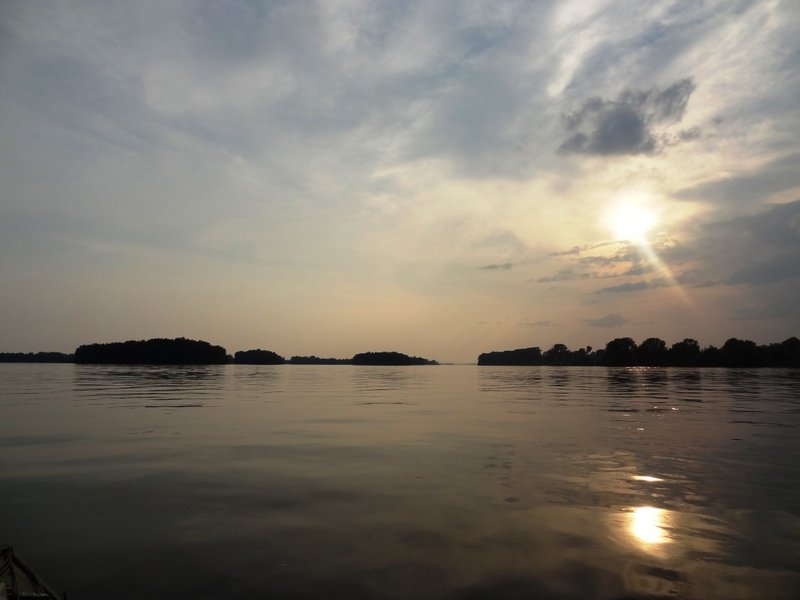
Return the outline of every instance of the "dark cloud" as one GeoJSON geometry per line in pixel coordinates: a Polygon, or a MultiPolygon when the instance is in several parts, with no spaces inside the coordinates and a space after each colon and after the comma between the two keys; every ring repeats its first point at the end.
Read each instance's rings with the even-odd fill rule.
{"type": "Polygon", "coordinates": [[[477,268],[480,270],[510,270],[513,268],[514,264],[510,262],[498,264],[491,264],[480,267],[477,268]]]}
{"type": "Polygon", "coordinates": [[[610,242],[603,242],[595,244],[588,244],[580,246],[574,246],[568,250],[548,253],[551,256],[560,256],[579,255],[584,252],[598,248],[613,245],[617,245],[620,243],[616,241],[612,241],[610,242]]]}
{"type": "Polygon", "coordinates": [[[739,240],[747,243],[758,242],[760,245],[784,249],[790,248],[800,251],[800,199],[789,203],[771,205],[765,210],[759,213],[713,223],[708,226],[708,230],[714,234],[734,236],[739,240]]]}
{"type": "Polygon", "coordinates": [[[660,241],[653,245],[653,249],[661,262],[665,264],[681,264],[697,258],[697,253],[696,249],[681,243],[675,240],[668,240],[660,241]]]}
{"type": "Polygon", "coordinates": [[[590,279],[591,275],[590,273],[579,273],[570,268],[564,268],[554,275],[541,277],[536,281],[539,283],[546,283],[570,281],[590,279]]]}
{"type": "Polygon", "coordinates": [[[752,264],[733,273],[726,283],[735,284],[764,285],[800,276],[800,254],[793,253],[772,257],[768,260],[752,264]]]}
{"type": "Polygon", "coordinates": [[[655,265],[649,264],[638,264],[633,266],[629,269],[619,276],[640,276],[649,274],[655,271],[655,265]]]}
{"type": "Polygon", "coordinates": [[[618,293],[635,292],[650,289],[669,287],[677,285],[677,281],[672,280],[665,278],[658,278],[653,280],[643,280],[635,282],[629,282],[619,285],[602,288],[596,291],[595,294],[610,293],[618,293]]]}
{"type": "Polygon", "coordinates": [[[590,319],[582,320],[585,324],[592,327],[611,328],[620,326],[628,322],[621,314],[611,313],[605,316],[595,319],[590,319]]]}
{"type": "Polygon", "coordinates": [[[790,292],[778,296],[778,297],[749,306],[735,309],[732,315],[738,320],[756,320],[765,319],[788,318],[792,319],[796,322],[800,321],[797,308],[797,297],[794,293],[790,292]]]}
{"type": "Polygon", "coordinates": [[[759,168],[757,172],[737,175],[691,188],[684,189],[677,193],[676,197],[686,199],[721,200],[726,202],[748,203],[761,198],[800,186],[800,154],[792,154],[773,161],[759,168]]]}
{"type": "MultiPolygon", "coordinates": [[[[623,92],[617,100],[605,100],[596,97],[586,100],[580,109],[563,117],[569,137],[559,146],[559,153],[566,154],[613,155],[652,153],[660,143],[653,131],[653,126],[659,123],[681,121],[688,101],[695,88],[693,81],[686,77],[662,91],[655,89],[623,92]]],[[[697,136],[699,131],[689,130],[665,142],[670,144],[697,136]]]]}
{"type": "MultiPolygon", "coordinates": [[[[774,205],[759,213],[713,223],[706,227],[706,232],[720,254],[724,253],[724,260],[730,274],[725,280],[726,284],[759,286],[796,278],[800,276],[800,215],[800,200],[789,203],[774,205]]],[[[717,256],[716,260],[722,260],[723,256],[717,256]]]]}
{"type": "Polygon", "coordinates": [[[626,245],[612,255],[602,256],[604,255],[593,255],[581,257],[578,262],[585,266],[598,266],[605,267],[612,266],[619,263],[631,263],[638,264],[645,258],[640,248],[632,245],[626,245]]]}

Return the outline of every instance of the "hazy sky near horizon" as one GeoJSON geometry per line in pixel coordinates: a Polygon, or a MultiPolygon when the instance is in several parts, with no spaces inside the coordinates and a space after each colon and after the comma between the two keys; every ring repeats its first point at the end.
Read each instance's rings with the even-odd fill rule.
{"type": "Polygon", "coordinates": [[[8,0],[0,6],[0,351],[70,350],[88,342],[182,336],[201,339],[235,350],[260,347],[283,353],[346,357],[366,350],[396,350],[446,361],[474,361],[479,352],[537,345],[599,346],[616,337],[661,337],[670,344],[688,336],[716,346],[733,336],[767,343],[800,334],[800,5],[794,0],[680,2],[598,1],[235,1],[116,2],[8,0]]]}

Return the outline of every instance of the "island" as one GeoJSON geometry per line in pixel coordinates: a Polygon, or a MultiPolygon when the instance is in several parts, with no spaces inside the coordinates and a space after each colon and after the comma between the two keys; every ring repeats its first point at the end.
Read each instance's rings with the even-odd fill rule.
{"type": "Polygon", "coordinates": [[[389,351],[381,352],[367,352],[354,355],[351,361],[353,365],[374,365],[397,366],[422,365],[438,365],[437,361],[427,359],[414,356],[410,356],[399,352],[389,351]]]}
{"type": "Polygon", "coordinates": [[[181,337],[172,339],[166,338],[156,338],[144,340],[130,340],[122,342],[94,343],[79,346],[74,353],[48,352],[27,353],[13,352],[0,353],[0,362],[48,362],[53,363],[149,365],[153,364],[176,365],[185,364],[196,365],[209,364],[274,365],[290,364],[297,365],[381,365],[390,366],[439,365],[437,361],[409,355],[394,351],[370,352],[359,353],[351,358],[321,358],[315,355],[296,355],[287,360],[281,355],[271,350],[257,349],[238,351],[231,357],[224,347],[204,341],[181,337]]]}
{"type": "Polygon", "coordinates": [[[70,363],[74,362],[74,355],[60,352],[44,352],[40,351],[35,353],[31,352],[26,353],[20,352],[4,352],[0,353],[0,363],[70,363]]]}
{"type": "Polygon", "coordinates": [[[539,347],[481,353],[478,358],[478,366],[585,366],[722,367],[734,368],[749,367],[800,367],[800,338],[791,337],[779,343],[759,345],[752,341],[730,338],[719,348],[712,345],[702,348],[696,340],[687,338],[668,347],[665,341],[655,337],[647,338],[639,345],[629,336],[609,341],[604,348],[595,350],[590,346],[573,351],[563,344],[556,344],[543,353],[539,347]]]}
{"type": "Polygon", "coordinates": [[[284,364],[286,361],[284,357],[272,351],[259,349],[253,349],[255,350],[237,351],[234,355],[233,363],[238,364],[260,364],[265,365],[284,364]]]}
{"type": "Polygon", "coordinates": [[[321,358],[314,355],[309,356],[292,356],[288,362],[291,364],[300,365],[347,365],[352,364],[352,359],[328,358],[321,358]]]}
{"type": "Polygon", "coordinates": [[[170,365],[187,364],[195,365],[204,364],[224,364],[229,361],[225,348],[202,341],[183,338],[168,339],[162,338],[145,340],[104,343],[97,343],[79,346],[74,352],[74,362],[81,364],[166,364],[170,365]]]}
{"type": "MultiPolygon", "coordinates": [[[[750,340],[731,337],[719,348],[712,345],[703,347],[694,339],[686,338],[671,345],[656,337],[647,338],[639,344],[630,337],[615,338],[597,350],[587,346],[572,350],[561,342],[544,351],[538,346],[481,353],[476,363],[480,366],[644,366],[655,367],[800,368],[800,338],[792,336],[779,343],[759,345],[750,340]]],[[[133,364],[223,364],[227,363],[257,365],[372,365],[393,366],[438,365],[437,361],[409,355],[396,351],[364,352],[347,359],[296,355],[287,360],[279,354],[270,350],[254,349],[236,352],[234,356],[228,355],[224,347],[182,337],[173,339],[161,338],[81,345],[71,354],[56,352],[0,352],[0,363],[24,363],[133,364]]]]}

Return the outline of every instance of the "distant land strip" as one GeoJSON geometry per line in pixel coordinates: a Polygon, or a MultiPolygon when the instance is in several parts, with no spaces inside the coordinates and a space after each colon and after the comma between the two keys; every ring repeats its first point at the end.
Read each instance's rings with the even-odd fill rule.
{"type": "Polygon", "coordinates": [[[556,344],[544,352],[538,347],[483,353],[478,356],[478,365],[495,366],[643,366],[734,367],[800,367],[800,340],[796,337],[791,337],[782,342],[758,346],[754,341],[730,338],[719,348],[712,346],[701,348],[696,340],[687,338],[668,347],[665,341],[654,337],[648,338],[638,345],[630,336],[608,341],[604,348],[595,350],[590,346],[573,351],[563,344],[556,344]]]}
{"type": "MultiPolygon", "coordinates": [[[[752,341],[730,338],[721,347],[709,346],[702,348],[696,340],[688,338],[668,346],[664,340],[651,336],[638,345],[631,337],[616,338],[598,350],[588,346],[573,350],[560,343],[543,352],[540,347],[533,347],[481,353],[476,363],[481,366],[588,366],[719,367],[800,367],[800,339],[793,336],[779,343],[759,345],[752,341]]],[[[58,352],[0,353],[0,362],[15,363],[141,364],[188,365],[211,364],[255,364],[268,365],[287,364],[310,365],[438,365],[437,361],[395,352],[363,352],[348,358],[322,358],[315,356],[293,356],[288,360],[274,351],[258,349],[238,351],[232,356],[222,347],[202,340],[154,338],[147,340],[89,344],[80,346],[71,354],[58,352]]]]}
{"type": "Polygon", "coordinates": [[[54,352],[22,353],[0,353],[0,362],[15,363],[31,362],[36,363],[121,364],[197,365],[206,364],[257,364],[261,365],[282,364],[342,364],[365,365],[437,365],[437,361],[392,351],[358,353],[349,359],[321,358],[314,356],[293,356],[288,361],[282,356],[270,350],[255,349],[236,352],[233,356],[229,355],[224,347],[200,340],[194,340],[181,337],[173,339],[157,338],[146,340],[129,340],[124,342],[96,343],[79,346],[73,354],[54,352]]]}

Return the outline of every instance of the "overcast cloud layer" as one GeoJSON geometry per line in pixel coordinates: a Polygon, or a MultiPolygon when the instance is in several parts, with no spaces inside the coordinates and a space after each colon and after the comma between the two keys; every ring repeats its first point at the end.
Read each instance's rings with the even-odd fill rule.
{"type": "Polygon", "coordinates": [[[795,1],[643,2],[593,1],[391,2],[360,0],[305,2],[60,2],[11,0],[0,5],[0,242],[2,351],[71,350],[80,343],[176,335],[206,339],[235,350],[265,346],[282,354],[346,356],[365,350],[398,350],[445,360],[470,361],[483,351],[537,345],[597,346],[614,337],[696,338],[705,346],[733,336],[769,342],[800,334],[800,139],[800,7],[795,1]],[[626,203],[644,207],[658,218],[646,241],[617,239],[611,219],[616,207],[626,203]]]}

